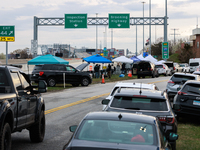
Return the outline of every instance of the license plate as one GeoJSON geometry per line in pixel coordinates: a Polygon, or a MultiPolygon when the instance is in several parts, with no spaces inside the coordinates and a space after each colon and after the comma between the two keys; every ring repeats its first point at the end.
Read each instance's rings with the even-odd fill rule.
{"type": "Polygon", "coordinates": [[[200,106],[200,101],[195,101],[194,99],[193,104],[193,105],[197,105],[200,106]]]}

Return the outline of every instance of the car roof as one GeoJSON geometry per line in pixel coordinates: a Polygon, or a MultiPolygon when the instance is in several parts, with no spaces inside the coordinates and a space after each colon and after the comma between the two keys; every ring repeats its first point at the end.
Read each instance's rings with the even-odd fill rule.
{"type": "Polygon", "coordinates": [[[154,98],[165,99],[165,96],[167,96],[163,94],[167,94],[161,91],[154,90],[142,89],[133,89],[135,90],[129,89],[121,89],[114,95],[117,96],[130,96],[139,97],[141,98],[145,96],[148,98],[148,97],[151,98],[149,97],[154,98]]]}
{"type": "Polygon", "coordinates": [[[153,84],[142,83],[138,83],[132,82],[134,83],[128,82],[120,82],[116,83],[117,84],[113,87],[131,87],[136,88],[151,89],[155,89],[153,88],[157,85],[153,84]]]}
{"type": "Polygon", "coordinates": [[[185,73],[175,72],[177,73],[172,74],[174,75],[178,75],[191,76],[197,77],[199,76],[195,74],[185,73]]]}
{"type": "Polygon", "coordinates": [[[155,122],[156,118],[152,116],[145,115],[139,114],[130,113],[114,112],[91,112],[87,114],[84,118],[84,120],[106,120],[121,121],[119,120],[124,121],[128,121],[144,123],[155,124],[155,122]]]}
{"type": "Polygon", "coordinates": [[[186,84],[191,84],[189,83],[196,84],[200,84],[200,81],[194,80],[189,80],[184,83],[186,84]]]}

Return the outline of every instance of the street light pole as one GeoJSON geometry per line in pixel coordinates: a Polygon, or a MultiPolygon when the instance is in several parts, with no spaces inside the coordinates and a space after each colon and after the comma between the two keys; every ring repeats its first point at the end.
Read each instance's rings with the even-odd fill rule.
{"type": "Polygon", "coordinates": [[[142,4],[143,2],[143,54],[144,52],[144,4],[145,2],[143,0],[142,4]]]}
{"type": "MultiPolygon", "coordinates": [[[[98,26],[96,24],[96,52],[97,54],[98,44],[98,26]]],[[[98,15],[98,14],[97,12],[96,15],[96,19],[98,15]]]]}

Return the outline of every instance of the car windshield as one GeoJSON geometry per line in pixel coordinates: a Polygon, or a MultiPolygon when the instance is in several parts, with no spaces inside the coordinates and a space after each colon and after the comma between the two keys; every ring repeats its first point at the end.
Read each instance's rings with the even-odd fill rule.
{"type": "Polygon", "coordinates": [[[185,67],[185,65],[184,64],[180,64],[180,67],[185,67]]]}
{"type": "Polygon", "coordinates": [[[163,68],[163,65],[156,65],[156,68],[163,68]]]}
{"type": "Polygon", "coordinates": [[[129,109],[136,110],[142,110],[159,111],[167,111],[167,104],[165,99],[161,99],[147,98],[134,97],[122,96],[115,96],[110,106],[112,107],[119,108],[129,109]]]}
{"type": "Polygon", "coordinates": [[[81,125],[78,132],[75,137],[76,139],[90,141],[100,142],[119,143],[125,144],[142,145],[156,145],[156,139],[155,141],[156,136],[155,132],[155,128],[153,125],[144,123],[132,122],[125,121],[119,120],[120,121],[106,120],[85,120],[81,125]]]}
{"type": "Polygon", "coordinates": [[[150,63],[140,63],[139,65],[138,63],[138,67],[139,71],[141,69],[144,71],[148,71],[152,68],[151,67],[150,63]]]}
{"type": "Polygon", "coordinates": [[[200,94],[200,85],[198,84],[187,84],[187,86],[186,84],[182,90],[183,92],[187,93],[196,94],[200,94]]]}
{"type": "Polygon", "coordinates": [[[42,69],[42,65],[35,65],[34,69],[32,70],[41,70],[42,69]]]}
{"type": "Polygon", "coordinates": [[[171,79],[173,82],[180,82],[184,81],[184,82],[188,80],[195,80],[195,77],[194,76],[190,76],[180,75],[174,74],[171,79]]]}
{"type": "Polygon", "coordinates": [[[199,63],[197,62],[193,62],[195,63],[190,63],[190,66],[199,66],[199,63]]]}

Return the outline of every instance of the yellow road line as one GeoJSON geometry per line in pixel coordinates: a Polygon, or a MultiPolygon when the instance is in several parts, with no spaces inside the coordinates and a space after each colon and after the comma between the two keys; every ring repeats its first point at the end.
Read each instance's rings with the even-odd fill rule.
{"type": "MultiPolygon", "coordinates": [[[[89,101],[99,98],[103,96],[107,96],[111,93],[106,93],[104,94],[100,94],[102,95],[95,96],[88,98],[75,102],[61,106],[51,109],[45,111],[45,114],[53,113],[53,112],[66,108],[79,104],[89,101]]],[[[158,81],[147,83],[150,84],[162,82],[169,81],[167,80],[160,80],[162,81],[158,81]]]]}
{"type": "Polygon", "coordinates": [[[89,101],[99,98],[103,96],[106,96],[110,94],[111,93],[107,93],[103,94],[100,95],[96,96],[95,96],[88,98],[75,102],[61,106],[51,109],[45,111],[45,114],[48,114],[62,109],[73,106],[79,104],[89,101]]]}

